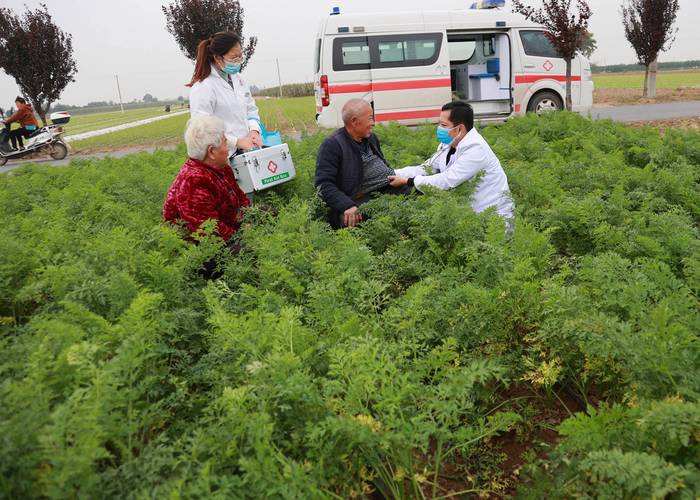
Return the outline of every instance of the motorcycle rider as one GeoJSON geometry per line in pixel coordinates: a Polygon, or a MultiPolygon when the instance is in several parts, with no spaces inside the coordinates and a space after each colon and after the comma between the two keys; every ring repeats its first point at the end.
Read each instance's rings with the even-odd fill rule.
{"type": "Polygon", "coordinates": [[[38,128],[38,122],[35,117],[32,107],[23,97],[19,96],[15,98],[16,112],[6,119],[2,121],[8,129],[12,123],[19,122],[20,128],[10,131],[9,136],[13,149],[17,150],[17,144],[19,141],[19,148],[24,150],[23,138],[26,138],[38,128]]]}

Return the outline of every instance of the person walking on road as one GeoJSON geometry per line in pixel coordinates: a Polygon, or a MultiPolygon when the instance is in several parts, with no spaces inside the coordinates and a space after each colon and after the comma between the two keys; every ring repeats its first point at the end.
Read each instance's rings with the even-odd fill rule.
{"type": "Polygon", "coordinates": [[[259,111],[249,88],[240,76],[241,66],[243,62],[241,40],[237,34],[230,32],[220,32],[199,43],[194,73],[190,84],[190,111],[193,118],[199,116],[216,116],[225,122],[225,132],[231,155],[235,154],[237,150],[248,150],[263,146],[259,122],[259,111]]]}

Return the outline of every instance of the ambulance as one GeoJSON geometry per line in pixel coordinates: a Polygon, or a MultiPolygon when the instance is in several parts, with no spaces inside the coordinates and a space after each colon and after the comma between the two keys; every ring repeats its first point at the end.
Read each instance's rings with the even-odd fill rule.
{"type": "MultiPolygon", "coordinates": [[[[314,80],[317,122],[321,127],[332,128],[342,126],[341,111],[344,104],[352,98],[365,99],[372,105],[376,123],[395,121],[407,125],[438,121],[441,107],[450,100],[462,100],[471,103],[478,122],[502,121],[514,115],[563,109],[566,95],[566,63],[557,53],[546,35],[543,27],[528,21],[522,16],[501,10],[505,0],[483,0],[463,10],[423,11],[358,14],[342,14],[337,7],[321,23],[315,43],[315,76],[314,80]]],[[[592,107],[593,84],[590,63],[581,54],[572,61],[572,110],[586,114],[592,107]]]]}

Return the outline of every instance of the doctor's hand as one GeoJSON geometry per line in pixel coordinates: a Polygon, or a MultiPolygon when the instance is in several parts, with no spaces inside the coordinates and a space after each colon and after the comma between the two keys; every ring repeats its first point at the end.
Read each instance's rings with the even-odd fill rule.
{"type": "Polygon", "coordinates": [[[407,185],[408,181],[408,178],[403,176],[391,175],[392,176],[388,176],[388,178],[390,182],[390,186],[396,188],[401,187],[407,185]]]}
{"type": "Polygon", "coordinates": [[[242,137],[237,139],[236,146],[237,148],[243,150],[250,150],[256,147],[252,139],[248,136],[244,137],[242,137]]]}
{"type": "Polygon", "coordinates": [[[353,206],[345,211],[343,215],[343,225],[346,227],[354,227],[358,225],[362,220],[362,215],[358,211],[358,206],[353,206]]]}
{"type": "Polygon", "coordinates": [[[260,132],[255,130],[252,130],[248,133],[247,138],[251,139],[252,143],[253,143],[254,147],[262,147],[263,143],[263,141],[260,132]]]}

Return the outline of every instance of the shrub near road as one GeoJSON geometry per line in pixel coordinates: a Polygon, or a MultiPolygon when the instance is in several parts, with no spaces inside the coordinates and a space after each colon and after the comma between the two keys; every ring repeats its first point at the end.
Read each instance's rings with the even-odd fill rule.
{"type": "MultiPolygon", "coordinates": [[[[329,231],[312,185],[314,159],[321,135],[292,146],[299,179],[260,196],[242,232],[243,252],[233,258],[207,237],[194,247],[159,222],[163,197],[183,159],[183,150],[94,162],[77,162],[65,169],[30,168],[0,178],[0,207],[7,220],[1,229],[0,336],[0,495],[10,498],[55,497],[140,497],[357,498],[377,489],[390,498],[444,497],[453,494],[501,496],[519,490],[524,497],[696,497],[699,491],[700,362],[698,294],[700,290],[699,196],[700,140],[699,134],[632,129],[566,114],[518,119],[483,131],[508,172],[519,213],[514,240],[507,241],[499,217],[470,212],[464,189],[405,199],[382,197],[367,208],[372,218],[357,230],[329,231]],[[196,268],[214,254],[225,272],[221,281],[205,282],[196,268]]],[[[433,128],[410,130],[378,127],[387,157],[395,166],[418,162],[433,150],[433,128]]]]}

